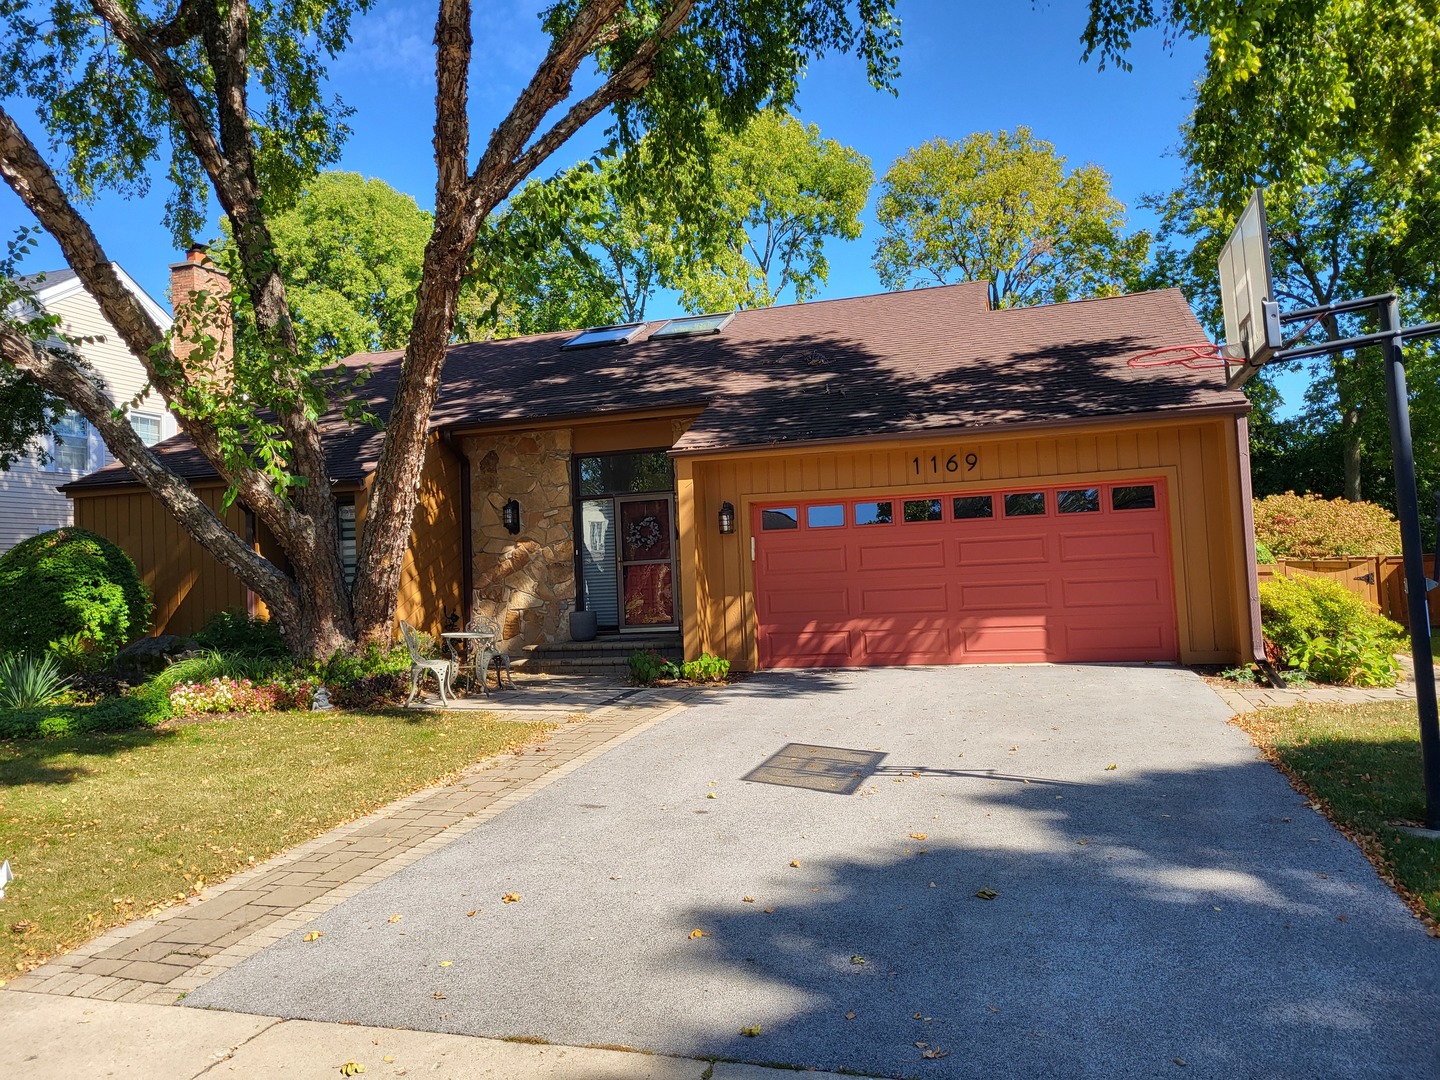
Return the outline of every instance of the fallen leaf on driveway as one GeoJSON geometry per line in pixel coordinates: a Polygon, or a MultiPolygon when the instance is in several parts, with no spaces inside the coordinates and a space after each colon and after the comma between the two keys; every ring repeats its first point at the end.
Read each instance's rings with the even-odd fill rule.
{"type": "Polygon", "coordinates": [[[865,956],[860,955],[852,955],[850,962],[852,965],[863,966],[866,962],[865,956]]]}
{"type": "Polygon", "coordinates": [[[925,1059],[941,1059],[949,1055],[949,1051],[938,1048],[923,1049],[921,1056],[925,1059]]]}
{"type": "Polygon", "coordinates": [[[705,936],[703,930],[697,928],[692,930],[689,935],[690,940],[697,939],[705,936]]]}
{"type": "Polygon", "coordinates": [[[453,966],[453,961],[441,961],[439,966],[446,967],[453,966]]]}
{"type": "Polygon", "coordinates": [[[317,940],[322,936],[322,932],[318,931],[312,931],[303,936],[302,940],[306,942],[311,942],[317,940]]]}
{"type": "Polygon", "coordinates": [[[432,995],[433,998],[437,1000],[443,1000],[448,996],[437,990],[432,995]]]}
{"type": "Polygon", "coordinates": [[[762,1031],[761,1025],[756,1025],[740,1029],[740,1034],[747,1037],[755,1037],[760,1035],[762,1031]]]}
{"type": "Polygon", "coordinates": [[[856,1014],[854,1011],[850,1011],[844,1014],[844,1018],[848,1020],[852,1020],[856,1018],[856,1014]]]}
{"type": "Polygon", "coordinates": [[[1183,1067],[1187,1065],[1187,1062],[1183,1058],[1177,1057],[1173,1059],[1175,1065],[1183,1067]]]}
{"type": "Polygon", "coordinates": [[[762,911],[767,914],[773,914],[775,910],[774,908],[766,908],[762,911]]]}
{"type": "Polygon", "coordinates": [[[1114,763],[1110,763],[1105,766],[1105,771],[1115,771],[1118,766],[1114,763]]]}
{"type": "Polygon", "coordinates": [[[388,1063],[393,1063],[394,1059],[393,1055],[387,1055],[382,1058],[383,1062],[388,1063]]]}
{"type": "Polygon", "coordinates": [[[402,915],[398,913],[394,913],[388,918],[387,922],[392,923],[396,923],[402,920],[402,915]]]}
{"type": "Polygon", "coordinates": [[[348,1077],[365,1073],[365,1066],[355,1061],[347,1061],[339,1067],[340,1075],[348,1077]]]}
{"type": "Polygon", "coordinates": [[[791,868],[797,868],[801,865],[798,860],[792,860],[789,864],[791,868]]]}
{"type": "Polygon", "coordinates": [[[912,1013],[912,1018],[917,1020],[922,1018],[922,1013],[918,1012],[912,1013]]]}
{"type": "Polygon", "coordinates": [[[467,917],[474,917],[481,909],[474,909],[467,912],[467,917]]]}
{"type": "MultiPolygon", "coordinates": [[[[917,1048],[922,1050],[928,1047],[930,1045],[926,1042],[922,1042],[916,1041],[913,1045],[917,1048]]],[[[916,1014],[917,1018],[920,1014],[916,1014]]]]}
{"type": "Polygon", "coordinates": [[[517,893],[507,893],[502,895],[502,902],[508,904],[518,902],[521,900],[521,895],[517,893]]]}
{"type": "Polygon", "coordinates": [[[707,799],[716,799],[717,797],[716,793],[712,792],[708,792],[706,796],[707,799]]]}
{"type": "Polygon", "coordinates": [[[755,903],[755,898],[751,896],[742,896],[742,902],[749,903],[755,903]]]}
{"type": "Polygon", "coordinates": [[[928,834],[924,833],[912,833],[908,835],[911,839],[923,841],[928,838],[928,834]]]}
{"type": "Polygon", "coordinates": [[[974,894],[978,898],[986,900],[994,900],[998,895],[997,891],[987,888],[983,888],[974,894]]]}

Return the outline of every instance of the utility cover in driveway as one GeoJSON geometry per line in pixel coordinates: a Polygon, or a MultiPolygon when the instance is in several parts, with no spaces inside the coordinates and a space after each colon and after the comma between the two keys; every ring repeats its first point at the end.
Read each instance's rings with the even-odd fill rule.
{"type": "Polygon", "coordinates": [[[920,496],[909,494],[759,506],[754,511],[759,662],[761,667],[883,666],[970,663],[1176,660],[1178,654],[1164,482],[1153,480],[1057,487],[1024,486],[920,496]]]}
{"type": "Polygon", "coordinates": [[[742,778],[747,781],[772,784],[851,795],[870,777],[886,755],[882,753],[790,742],[742,778]]]}

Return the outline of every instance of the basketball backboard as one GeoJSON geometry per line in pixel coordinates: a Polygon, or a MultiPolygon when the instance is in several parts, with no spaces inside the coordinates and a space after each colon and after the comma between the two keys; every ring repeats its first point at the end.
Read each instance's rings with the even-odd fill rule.
{"type": "Polygon", "coordinates": [[[1270,248],[1261,191],[1257,188],[1253,193],[1220,254],[1218,267],[1226,338],[1224,349],[1226,356],[1253,368],[1261,365],[1280,344],[1278,311],[1273,305],[1268,319],[1265,304],[1274,300],[1271,276],[1270,248]]]}

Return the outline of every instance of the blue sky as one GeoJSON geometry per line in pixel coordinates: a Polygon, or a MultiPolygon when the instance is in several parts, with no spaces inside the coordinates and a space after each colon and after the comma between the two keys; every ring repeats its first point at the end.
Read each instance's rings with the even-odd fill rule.
{"type": "MultiPolygon", "coordinates": [[[[869,157],[878,177],[900,153],[926,140],[1027,125],[1076,165],[1093,161],[1111,174],[1115,194],[1130,207],[1135,228],[1152,224],[1137,204],[1141,195],[1173,187],[1180,175],[1173,152],[1203,60],[1202,47],[1186,41],[1167,51],[1156,36],[1142,36],[1132,52],[1133,71],[1104,70],[1082,61],[1080,39],[1088,5],[1082,0],[898,0],[905,42],[897,97],[870,89],[860,64],[848,56],[818,60],[803,83],[798,103],[800,117],[869,157]]],[[[428,207],[433,201],[434,169],[430,140],[433,109],[433,2],[383,0],[354,27],[352,48],[331,67],[332,87],[355,111],[352,137],[338,166],[381,178],[428,207]]],[[[473,138],[483,141],[542,56],[546,45],[535,16],[543,0],[497,0],[476,5],[472,101],[473,138]]],[[[102,199],[91,217],[107,253],[163,303],[169,263],[180,256],[160,221],[162,196],[142,200],[102,199]]],[[[868,207],[866,233],[854,243],[833,242],[826,248],[833,272],[821,297],[841,297],[881,291],[870,262],[876,237],[868,207]]],[[[545,167],[547,173],[587,156],[600,140],[598,126],[591,126],[545,167]]],[[[7,236],[29,216],[9,188],[0,188],[0,229],[7,236]]],[[[26,266],[32,271],[64,265],[57,248],[48,242],[26,266]]],[[[654,305],[655,318],[671,314],[663,298],[654,305]]],[[[17,111],[23,123],[32,116],[27,109],[17,111]]]]}

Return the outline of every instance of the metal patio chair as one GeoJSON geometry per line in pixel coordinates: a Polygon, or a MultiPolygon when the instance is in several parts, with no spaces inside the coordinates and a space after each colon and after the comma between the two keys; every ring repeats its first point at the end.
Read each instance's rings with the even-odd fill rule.
{"type": "Polygon", "coordinates": [[[433,673],[437,679],[442,706],[448,707],[450,686],[456,671],[456,662],[446,659],[432,659],[423,657],[417,632],[411,625],[402,620],[400,624],[404,641],[411,661],[410,676],[410,694],[405,704],[407,708],[416,699],[419,687],[426,673],[433,673]]]}
{"type": "Polygon", "coordinates": [[[473,655],[476,675],[482,693],[488,694],[488,674],[490,669],[494,667],[497,683],[497,690],[503,689],[508,678],[510,688],[514,688],[510,667],[510,656],[499,649],[499,627],[494,621],[478,616],[471,619],[466,628],[467,632],[488,635],[488,640],[477,644],[473,655]]]}

